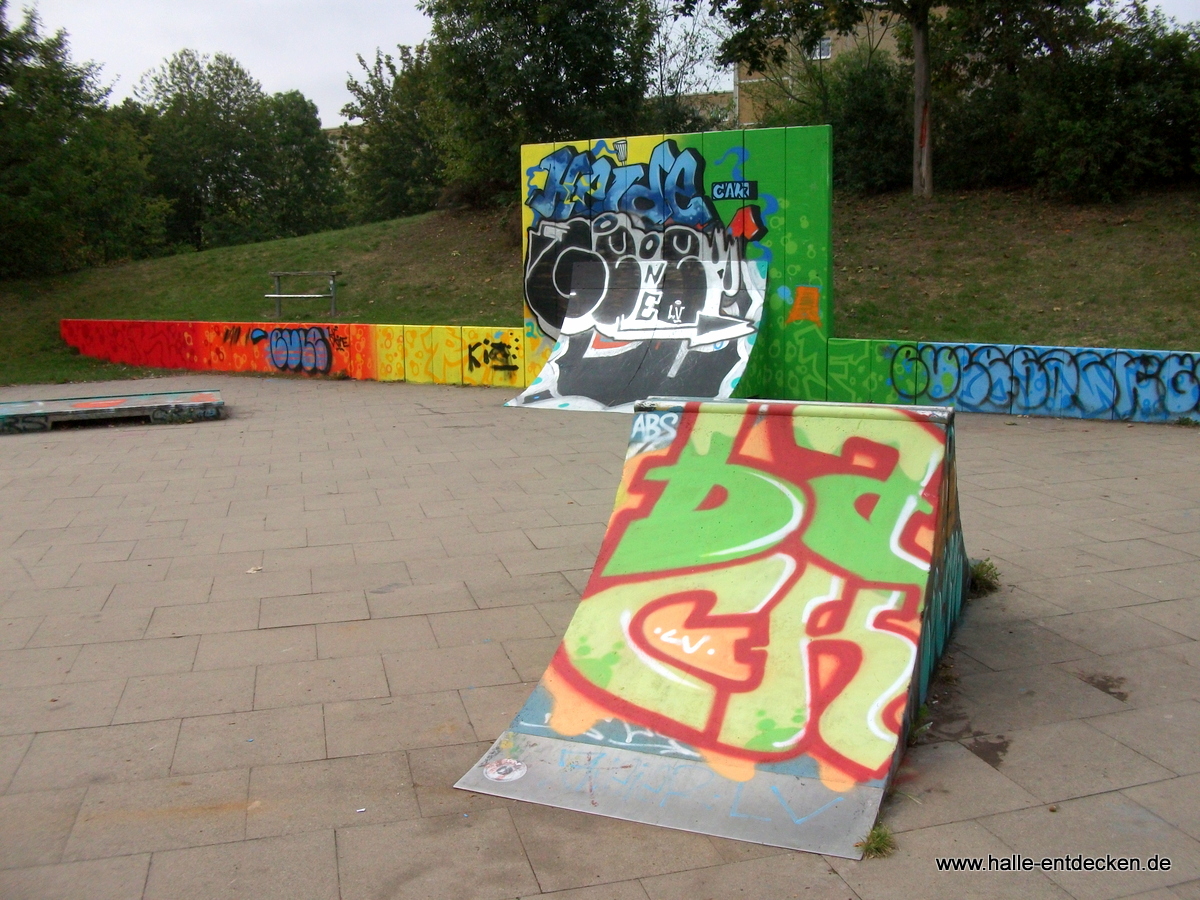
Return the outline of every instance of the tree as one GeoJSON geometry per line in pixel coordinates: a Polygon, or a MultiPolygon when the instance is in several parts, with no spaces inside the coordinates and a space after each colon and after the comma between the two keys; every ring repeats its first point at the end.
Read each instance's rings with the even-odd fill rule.
{"type": "Polygon", "coordinates": [[[485,202],[511,191],[521,143],[634,132],[638,126],[648,86],[648,50],[655,31],[649,0],[421,0],[419,7],[434,20],[432,60],[446,108],[441,135],[445,174],[464,200],[485,202]]]}
{"type": "Polygon", "coordinates": [[[687,15],[678,11],[676,0],[651,0],[650,10],[653,36],[648,49],[647,95],[641,132],[679,133],[708,130],[720,125],[733,110],[703,104],[704,95],[710,93],[723,74],[715,64],[717,50],[724,36],[719,19],[711,15],[707,6],[698,6],[687,15]]]}
{"type": "Polygon", "coordinates": [[[371,66],[359,55],[358,60],[365,76],[362,83],[350,77],[346,86],[355,99],[342,108],[342,115],[363,124],[346,128],[345,137],[350,191],[355,213],[362,221],[375,221],[413,214],[433,208],[441,187],[443,162],[438,145],[438,94],[428,46],[398,46],[398,59],[377,50],[371,66]]]}
{"type": "Polygon", "coordinates": [[[335,147],[322,130],[317,106],[297,90],[273,94],[266,101],[268,124],[268,155],[264,174],[264,203],[271,216],[273,236],[279,237],[300,235],[337,227],[343,224],[344,186],[335,147]]]}
{"type": "Polygon", "coordinates": [[[1041,16],[1020,18],[993,15],[982,22],[978,11],[957,10],[936,25],[941,49],[935,60],[935,82],[944,111],[944,141],[955,153],[948,177],[960,184],[1032,182],[1047,193],[1079,200],[1114,199],[1140,186],[1173,182],[1189,175],[1200,156],[1200,32],[1172,27],[1160,13],[1151,13],[1139,2],[1120,8],[1108,3],[1089,7],[1078,4],[1043,11],[1041,16]]]}
{"type": "Polygon", "coordinates": [[[265,99],[259,83],[231,57],[220,53],[211,58],[187,49],[175,53],[160,67],[144,76],[134,95],[148,113],[149,138],[152,151],[151,171],[158,191],[173,203],[168,222],[168,236],[172,243],[197,249],[262,238],[260,175],[267,161],[265,99]]]}
{"type": "Polygon", "coordinates": [[[21,26],[10,28],[5,18],[6,4],[0,0],[0,277],[61,271],[149,252],[160,241],[164,205],[149,194],[145,150],[129,125],[109,112],[104,103],[107,91],[100,87],[97,68],[91,64],[77,65],[70,60],[65,32],[43,38],[34,14],[27,14],[21,26]]]}
{"type": "MultiPolygon", "coordinates": [[[[932,196],[931,107],[930,56],[929,38],[930,16],[936,0],[772,0],[712,0],[712,9],[721,11],[733,32],[722,45],[719,59],[724,62],[747,64],[752,71],[760,71],[770,63],[780,64],[785,61],[789,44],[797,44],[804,53],[813,53],[823,37],[831,32],[849,34],[859,25],[874,16],[896,17],[904,22],[911,31],[913,67],[913,151],[912,172],[913,194],[926,197],[932,196]]],[[[701,0],[684,0],[685,9],[693,6],[701,0]]],[[[938,7],[947,5],[946,0],[937,0],[938,7]]],[[[949,0],[966,4],[972,0],[949,0]]]]}
{"type": "Polygon", "coordinates": [[[334,212],[336,153],[321,129],[316,107],[296,91],[267,97],[260,85],[235,59],[220,53],[210,57],[185,48],[143,78],[136,92],[152,153],[150,168],[157,190],[172,203],[167,235],[173,243],[201,249],[306,233],[336,224],[334,212]]]}

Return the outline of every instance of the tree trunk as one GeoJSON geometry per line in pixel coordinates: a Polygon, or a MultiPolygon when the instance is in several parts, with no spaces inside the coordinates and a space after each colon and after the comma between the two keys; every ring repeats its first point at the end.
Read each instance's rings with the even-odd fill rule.
{"type": "Polygon", "coordinates": [[[931,81],[930,67],[928,7],[916,3],[910,22],[912,33],[914,66],[913,141],[913,196],[932,198],[932,175],[930,119],[931,81]]]}

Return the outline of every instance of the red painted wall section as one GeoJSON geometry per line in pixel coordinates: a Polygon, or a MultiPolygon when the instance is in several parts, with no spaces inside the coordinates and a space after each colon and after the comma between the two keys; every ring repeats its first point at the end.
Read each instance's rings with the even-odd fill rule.
{"type": "Polygon", "coordinates": [[[192,323],[172,321],[67,320],[63,320],[60,330],[65,341],[79,350],[81,354],[120,364],[166,368],[195,368],[191,337],[192,323]]]}
{"type": "MultiPolygon", "coordinates": [[[[63,319],[60,324],[61,338],[84,355],[126,365],[204,371],[280,373],[342,377],[360,380],[401,380],[405,371],[403,334],[415,338],[437,331],[446,340],[434,348],[433,358],[424,360],[434,382],[461,383],[462,328],[441,326],[377,326],[373,324],[324,323],[145,321],[63,319]]],[[[525,379],[514,377],[513,372],[525,373],[521,341],[500,341],[514,329],[486,329],[498,351],[480,356],[472,368],[472,383],[523,387],[525,379]]]]}

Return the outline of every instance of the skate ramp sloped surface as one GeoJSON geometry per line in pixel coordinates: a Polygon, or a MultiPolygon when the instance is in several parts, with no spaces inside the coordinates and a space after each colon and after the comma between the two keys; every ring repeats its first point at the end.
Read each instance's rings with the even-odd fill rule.
{"type": "Polygon", "coordinates": [[[955,486],[952,412],[946,409],[801,403],[644,401],[638,404],[615,507],[592,576],[569,628],[542,680],[506,732],[456,786],[464,789],[736,839],[857,858],[904,747],[904,739],[960,608],[966,572],[955,486]]]}

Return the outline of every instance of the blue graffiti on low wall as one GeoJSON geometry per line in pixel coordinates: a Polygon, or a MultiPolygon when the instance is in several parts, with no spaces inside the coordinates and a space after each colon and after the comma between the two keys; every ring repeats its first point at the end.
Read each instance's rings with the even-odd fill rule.
{"type": "Polygon", "coordinates": [[[921,343],[890,345],[889,352],[890,380],[903,402],[952,406],[966,411],[1141,421],[1170,421],[1200,413],[1200,354],[1181,352],[975,344],[921,343]]]}
{"type": "Polygon", "coordinates": [[[253,329],[248,336],[250,342],[256,344],[265,341],[265,352],[268,360],[277,370],[313,374],[328,374],[334,361],[329,332],[325,328],[324,327],[274,328],[269,333],[261,329],[253,329]]]}

